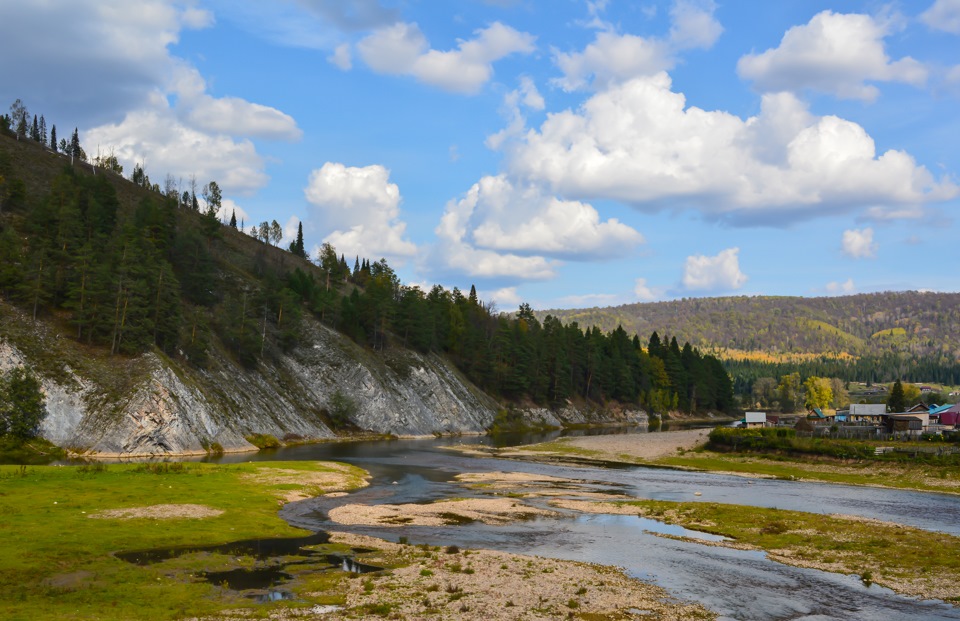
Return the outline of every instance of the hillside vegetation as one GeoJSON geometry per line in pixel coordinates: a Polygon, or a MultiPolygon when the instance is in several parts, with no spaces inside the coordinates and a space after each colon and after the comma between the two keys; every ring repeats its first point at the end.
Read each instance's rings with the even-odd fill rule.
{"type": "Polygon", "coordinates": [[[960,293],[937,293],[909,291],[812,298],[769,296],[684,299],[666,302],[629,304],[616,307],[542,311],[537,314],[608,330],[620,325],[629,333],[648,334],[653,330],[676,337],[725,360],[731,369],[747,369],[757,366],[776,366],[779,371],[766,374],[777,376],[794,368],[814,374],[883,382],[901,377],[915,381],[940,381],[950,384],[960,383],[960,293]]]}
{"type": "MultiPolygon", "coordinates": [[[[137,407],[166,413],[160,426],[178,426],[175,415],[191,399],[201,399],[211,420],[189,423],[207,427],[209,442],[252,406],[223,393],[224,381],[238,380],[242,396],[260,386],[257,410],[290,401],[269,423],[252,421],[235,431],[250,435],[285,432],[290,411],[312,411],[314,430],[354,425],[354,407],[338,407],[331,378],[349,376],[343,360],[359,360],[359,369],[387,368],[391,384],[368,390],[366,384],[343,386],[361,410],[384,406],[387,398],[376,390],[420,394],[414,384],[429,365],[447,387],[460,382],[487,404],[493,397],[508,409],[576,409],[583,411],[728,411],[733,405],[731,381],[718,359],[674,339],[651,351],[622,330],[584,330],[553,318],[537,319],[527,305],[512,317],[495,314],[475,294],[435,286],[428,291],[402,284],[387,261],[356,257],[351,262],[326,243],[313,262],[304,254],[302,237],[285,249],[276,246],[281,236],[265,234],[266,223],[248,233],[217,218],[218,191],[213,180],[205,186],[203,202],[168,178],[164,190],[151,182],[139,164],[128,181],[116,162],[86,162],[81,149],[68,158],[38,141],[0,134],[0,353],[11,352],[0,367],[28,362],[43,378],[56,378],[75,401],[83,391],[87,412],[140,419],[152,413],[115,406],[136,394],[137,407]],[[354,342],[324,362],[332,368],[309,376],[311,362],[335,341],[334,331],[354,342]],[[306,408],[298,407],[282,387],[291,384],[304,394],[306,408]],[[441,369],[448,361],[460,371],[459,379],[441,369]],[[96,385],[96,404],[84,386],[96,385]]],[[[402,428],[404,433],[434,433],[438,427],[411,428],[411,416],[397,415],[400,420],[378,426],[382,430],[402,428]]],[[[124,443],[96,441],[120,453],[135,442],[158,443],[135,433],[124,443]]],[[[95,423],[83,438],[89,438],[106,423],[95,423]]],[[[439,428],[461,429],[453,420],[439,428]]],[[[466,394],[454,386],[450,394],[466,394]]]]}

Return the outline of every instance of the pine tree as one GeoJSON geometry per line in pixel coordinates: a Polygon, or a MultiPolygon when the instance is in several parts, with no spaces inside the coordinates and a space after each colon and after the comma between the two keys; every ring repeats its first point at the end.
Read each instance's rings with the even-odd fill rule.
{"type": "Polygon", "coordinates": [[[47,131],[45,119],[41,114],[39,123],[40,141],[45,147],[48,143],[47,142],[47,131]]]}
{"type": "Polygon", "coordinates": [[[905,392],[901,380],[897,378],[890,392],[887,402],[888,410],[893,413],[897,413],[905,411],[907,406],[905,392]]]}
{"type": "Polygon", "coordinates": [[[235,212],[235,210],[233,210],[229,224],[232,228],[236,230],[238,227],[235,212]]]}
{"type": "Polygon", "coordinates": [[[303,258],[307,258],[304,245],[302,222],[298,223],[298,230],[297,237],[295,242],[296,254],[303,258]]]}
{"type": "Polygon", "coordinates": [[[51,127],[50,138],[50,146],[53,151],[56,152],[58,151],[58,146],[56,128],[55,124],[51,127]]]}
{"type": "Polygon", "coordinates": [[[35,114],[33,117],[32,129],[31,127],[30,135],[31,139],[36,142],[40,142],[40,133],[38,121],[38,118],[35,114]]]}
{"type": "Polygon", "coordinates": [[[80,144],[78,132],[78,128],[75,128],[74,132],[73,132],[69,146],[69,155],[82,161],[86,161],[86,155],[80,144]]]}

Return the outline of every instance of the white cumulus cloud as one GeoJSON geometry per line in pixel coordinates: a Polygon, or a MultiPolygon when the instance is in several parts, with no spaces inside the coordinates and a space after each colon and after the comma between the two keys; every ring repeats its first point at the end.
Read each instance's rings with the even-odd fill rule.
{"type": "Polygon", "coordinates": [[[877,87],[867,82],[899,82],[920,86],[926,82],[928,72],[922,63],[910,57],[893,60],[886,53],[884,39],[891,31],[889,23],[864,14],[841,14],[826,10],[814,16],[808,24],[792,27],[784,35],[779,46],[760,53],[744,55],[738,62],[737,69],[740,76],[753,81],[759,89],[766,92],[812,90],[833,94],[840,98],[874,100],[879,94],[877,87]]]}
{"type": "Polygon", "coordinates": [[[121,122],[96,127],[82,134],[82,142],[91,150],[95,145],[105,152],[113,152],[126,170],[132,170],[136,162],[143,164],[153,183],[161,183],[167,173],[181,179],[195,176],[201,184],[215,180],[226,194],[250,194],[268,182],[263,159],[249,140],[237,140],[225,135],[211,135],[182,123],[163,97],[157,96],[152,105],[128,113],[121,122]]]}
{"type": "Polygon", "coordinates": [[[224,135],[245,136],[293,141],[300,139],[302,133],[293,118],[277,109],[234,97],[215,98],[206,93],[206,81],[195,68],[180,64],[172,82],[172,89],[177,95],[176,108],[187,123],[201,131],[224,135]]]}
{"type": "Polygon", "coordinates": [[[532,79],[524,75],[520,79],[520,87],[505,94],[502,109],[502,115],[509,121],[505,128],[487,137],[485,145],[492,150],[499,150],[507,140],[514,138],[523,134],[526,129],[526,119],[521,108],[527,108],[539,111],[545,109],[545,102],[532,79]]]}
{"type": "Polygon", "coordinates": [[[348,167],[341,163],[328,162],[311,173],[304,194],[311,208],[308,220],[315,231],[325,235],[323,241],[331,243],[339,252],[368,258],[374,260],[383,257],[396,260],[412,256],[416,253],[416,245],[404,238],[407,226],[400,218],[401,195],[397,185],[389,182],[389,172],[384,166],[348,167]]]}
{"type": "Polygon", "coordinates": [[[45,110],[48,119],[67,118],[80,129],[82,143],[89,153],[113,152],[127,171],[142,162],[153,182],[161,182],[166,175],[218,181],[225,193],[249,193],[266,184],[265,164],[248,137],[297,140],[301,133],[294,120],[280,110],[234,97],[215,97],[208,93],[206,81],[192,65],[170,51],[185,30],[207,28],[216,24],[212,13],[189,2],[146,0],[138,3],[135,10],[121,0],[79,0],[67,3],[0,3],[0,40],[29,62],[0,63],[0,82],[16,84],[19,91],[30,93],[27,104],[45,110]]]}
{"type": "Polygon", "coordinates": [[[648,210],[695,208],[707,216],[724,218],[735,223],[783,223],[846,210],[913,207],[956,197],[959,188],[947,177],[940,181],[904,151],[891,150],[878,154],[873,140],[860,125],[836,116],[814,116],[795,95],[784,93],[763,95],[760,114],[745,120],[724,111],[710,111],[687,105],[683,95],[673,91],[669,75],[662,73],[621,83],[591,96],[577,109],[550,114],[538,130],[528,130],[521,139],[508,142],[507,168],[512,177],[544,184],[554,194],[581,200],[614,199],[648,210]]]}
{"type": "Polygon", "coordinates": [[[874,232],[872,228],[868,227],[863,229],[852,229],[844,231],[842,237],[842,251],[847,255],[853,258],[875,258],[879,246],[874,242],[873,237],[874,232]]]}
{"type": "Polygon", "coordinates": [[[478,248],[502,252],[579,259],[605,258],[627,254],[644,241],[640,233],[615,219],[601,221],[598,211],[588,204],[577,201],[566,201],[542,193],[536,186],[517,186],[504,175],[484,177],[470,189],[461,200],[449,202],[437,231],[439,236],[450,240],[465,241],[478,248]]]}
{"type": "Polygon", "coordinates": [[[738,253],[740,248],[733,247],[722,251],[716,256],[695,255],[687,257],[683,279],[683,284],[686,289],[692,291],[703,291],[714,292],[736,290],[743,286],[748,278],[740,270],[738,253]]]}
{"type": "Polygon", "coordinates": [[[722,32],[722,26],[714,19],[715,4],[708,0],[697,2],[690,0],[678,0],[671,10],[671,27],[668,37],[645,37],[627,33],[619,34],[608,28],[597,33],[594,40],[581,51],[565,52],[554,50],[554,60],[563,75],[553,81],[567,92],[590,86],[600,88],[637,77],[652,75],[675,66],[678,54],[685,50],[700,48],[707,49],[711,47],[722,32]]]}
{"type": "Polygon", "coordinates": [[[921,14],[920,19],[928,26],[933,29],[960,35],[960,0],[936,0],[928,10],[921,14]]]}
{"type": "Polygon", "coordinates": [[[359,41],[356,48],[363,61],[373,70],[379,73],[395,75],[410,75],[422,82],[448,91],[465,94],[475,94],[491,79],[493,73],[493,63],[513,53],[528,53],[534,50],[535,37],[497,22],[484,29],[477,30],[473,39],[460,41],[457,49],[444,51],[430,49],[429,43],[417,24],[400,22],[376,31],[359,41]]]}

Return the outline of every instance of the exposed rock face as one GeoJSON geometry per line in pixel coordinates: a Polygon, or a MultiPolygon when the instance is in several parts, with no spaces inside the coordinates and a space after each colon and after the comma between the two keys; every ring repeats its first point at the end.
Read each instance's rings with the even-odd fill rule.
{"type": "MultiPolygon", "coordinates": [[[[400,350],[375,355],[320,324],[308,323],[305,341],[312,342],[254,371],[245,370],[220,357],[209,371],[199,371],[149,352],[135,361],[143,369],[130,391],[118,397],[65,365],[55,378],[40,374],[49,412],[42,426],[42,436],[62,446],[103,456],[127,456],[200,454],[216,442],[226,451],[254,450],[244,436],[255,433],[316,439],[336,437],[325,415],[336,392],[355,406],[354,425],[366,430],[401,435],[483,432],[492,422],[497,404],[466,381],[443,358],[400,350]]],[[[0,370],[30,362],[14,344],[0,339],[0,370]]]]}
{"type": "MultiPolygon", "coordinates": [[[[39,326],[30,336],[33,354],[44,358],[40,365],[0,331],[0,372],[24,363],[32,367],[40,377],[46,395],[48,415],[42,425],[42,435],[58,445],[100,457],[131,457],[202,454],[216,443],[226,452],[256,450],[245,438],[251,434],[269,434],[281,439],[293,435],[310,440],[336,437],[329,426],[334,394],[354,407],[351,422],[359,428],[384,434],[413,435],[481,433],[491,426],[498,408],[497,403],[467,381],[445,358],[398,349],[375,354],[318,323],[306,319],[302,345],[289,354],[261,364],[256,370],[245,370],[215,351],[207,372],[151,352],[134,359],[112,358],[92,359],[86,351],[77,351],[75,343],[39,326]],[[83,371],[72,368],[59,360],[72,359],[83,371]]],[[[645,412],[579,409],[570,405],[557,411],[534,407],[523,411],[530,423],[553,426],[606,423],[643,424],[648,420],[645,412]]]]}

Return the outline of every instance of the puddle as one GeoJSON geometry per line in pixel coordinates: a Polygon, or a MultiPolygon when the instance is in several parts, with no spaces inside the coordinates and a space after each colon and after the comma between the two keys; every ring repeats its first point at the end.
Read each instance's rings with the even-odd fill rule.
{"type": "Polygon", "coordinates": [[[305,546],[329,543],[329,535],[323,531],[308,536],[293,538],[277,538],[241,540],[224,544],[203,546],[182,546],[135,551],[126,551],[114,553],[117,558],[138,565],[144,566],[179,557],[186,554],[201,552],[216,553],[234,556],[253,556],[260,560],[274,557],[295,555],[302,556],[310,556],[311,551],[301,549],[305,546]]]}
{"type": "Polygon", "coordinates": [[[277,591],[271,590],[266,593],[250,594],[248,597],[258,603],[267,603],[279,601],[290,601],[295,599],[295,597],[292,593],[285,591],[277,591]]]}
{"type": "MultiPolygon", "coordinates": [[[[340,571],[358,574],[380,571],[384,568],[359,562],[349,555],[341,554],[332,554],[324,550],[307,549],[306,546],[321,545],[329,542],[329,535],[323,531],[306,537],[244,540],[217,545],[203,546],[184,546],[135,551],[116,552],[116,557],[136,565],[145,566],[193,553],[216,553],[236,557],[253,557],[268,564],[259,567],[199,572],[196,576],[213,585],[240,593],[260,604],[295,599],[294,592],[276,588],[294,580],[295,576],[290,570],[295,567],[303,571],[340,571]]],[[[365,548],[350,548],[354,555],[373,551],[365,548]]]]}
{"type": "Polygon", "coordinates": [[[292,579],[292,575],[283,571],[283,566],[275,566],[266,568],[252,569],[240,568],[226,571],[210,572],[203,572],[199,575],[204,579],[212,584],[228,588],[237,591],[256,589],[266,589],[292,579]]]}

